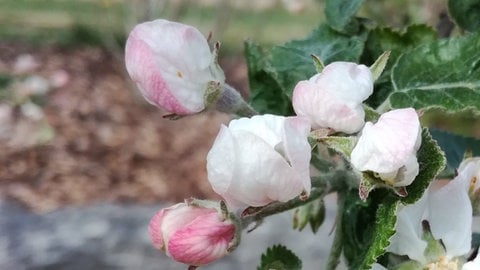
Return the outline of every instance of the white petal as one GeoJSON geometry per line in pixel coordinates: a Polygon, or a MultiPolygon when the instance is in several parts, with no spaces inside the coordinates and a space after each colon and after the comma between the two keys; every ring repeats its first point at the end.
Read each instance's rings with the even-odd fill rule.
{"type": "Polygon", "coordinates": [[[238,160],[235,172],[235,179],[230,186],[228,192],[227,196],[251,206],[262,206],[274,201],[287,201],[299,195],[303,189],[303,182],[298,175],[282,156],[260,138],[248,132],[240,131],[236,131],[235,134],[237,145],[236,144],[235,154],[238,160]]]}
{"type": "Polygon", "coordinates": [[[459,178],[463,179],[462,181],[465,185],[467,189],[468,189],[471,183],[472,179],[476,179],[474,183],[473,191],[477,191],[480,187],[480,157],[475,157],[473,158],[468,158],[463,161],[460,165],[458,169],[459,178]]]}
{"type": "Polygon", "coordinates": [[[395,233],[390,240],[390,244],[386,251],[401,255],[406,255],[410,258],[424,264],[426,263],[426,259],[423,254],[427,244],[421,239],[422,231],[421,223],[424,218],[425,211],[427,206],[428,195],[427,191],[418,202],[414,204],[405,206],[401,206],[397,212],[397,219],[395,227],[396,232],[395,233]]]}
{"type": "Polygon", "coordinates": [[[399,169],[395,179],[395,183],[392,185],[396,187],[406,186],[410,185],[418,174],[419,172],[419,165],[415,154],[413,153],[412,153],[404,166],[399,169]]]}
{"type": "Polygon", "coordinates": [[[437,191],[433,191],[429,198],[428,207],[429,212],[428,217],[432,233],[435,239],[441,239],[446,247],[447,256],[450,258],[457,256],[463,256],[469,252],[471,246],[472,220],[472,207],[467,193],[461,181],[456,178],[437,191]]]}
{"type": "Polygon", "coordinates": [[[473,261],[470,261],[466,263],[462,266],[462,270],[476,270],[480,269],[480,252],[473,261]]]}
{"type": "Polygon", "coordinates": [[[294,90],[292,98],[292,104],[297,115],[307,117],[311,122],[313,128],[331,128],[337,131],[348,133],[354,133],[359,131],[364,124],[364,113],[363,109],[360,105],[361,101],[355,102],[343,100],[327,90],[321,85],[313,83],[310,81],[302,81],[297,84],[294,90]]]}
{"type": "Polygon", "coordinates": [[[212,147],[207,155],[207,167],[208,179],[215,192],[222,194],[227,191],[233,179],[235,171],[235,165],[237,161],[235,154],[235,138],[229,129],[224,125],[222,125],[212,147]]]}
{"type": "Polygon", "coordinates": [[[299,117],[288,117],[285,122],[284,131],[282,134],[282,140],[285,146],[286,157],[293,168],[299,175],[302,180],[305,191],[309,194],[311,187],[310,171],[311,149],[307,139],[310,131],[310,124],[306,119],[299,117]]]}
{"type": "Polygon", "coordinates": [[[320,75],[316,79],[316,83],[326,88],[340,100],[353,102],[359,104],[370,96],[373,92],[373,77],[368,67],[349,62],[333,62],[325,67],[320,75]]]}
{"type": "Polygon", "coordinates": [[[412,108],[393,110],[382,115],[376,124],[366,123],[358,142],[351,155],[351,160],[354,167],[361,171],[365,171],[370,170],[379,173],[391,173],[396,171],[406,164],[411,157],[412,153],[416,153],[416,147],[419,137],[420,124],[416,113],[412,108]]]}
{"type": "Polygon", "coordinates": [[[274,148],[281,141],[285,123],[285,117],[267,114],[265,115],[258,115],[251,118],[242,118],[231,121],[229,125],[229,129],[233,131],[246,131],[250,132],[263,139],[267,143],[274,148]]]}

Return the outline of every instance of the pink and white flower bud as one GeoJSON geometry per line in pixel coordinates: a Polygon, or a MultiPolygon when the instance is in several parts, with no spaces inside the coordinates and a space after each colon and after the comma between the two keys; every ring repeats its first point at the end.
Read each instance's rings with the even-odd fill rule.
{"type": "Polygon", "coordinates": [[[292,100],[293,107],[297,115],[307,117],[310,121],[313,128],[330,128],[334,130],[349,133],[354,133],[359,131],[363,127],[365,114],[361,103],[368,98],[373,92],[373,78],[370,69],[366,66],[348,62],[333,62],[325,67],[321,73],[317,74],[308,80],[300,81],[294,88],[292,100]]]}
{"type": "Polygon", "coordinates": [[[352,151],[351,156],[351,163],[358,171],[371,171],[388,184],[395,187],[406,186],[412,183],[419,172],[419,166],[416,155],[421,143],[421,129],[417,113],[411,108],[393,110],[383,114],[375,124],[367,122],[356,145],[352,151]]]}
{"type": "Polygon", "coordinates": [[[204,99],[205,92],[210,82],[224,83],[224,77],[212,61],[213,57],[206,39],[195,27],[165,20],[156,20],[137,25],[131,32],[126,42],[125,55],[126,68],[130,76],[147,100],[154,105],[179,115],[185,115],[200,112],[205,108],[204,99]]]}
{"type": "Polygon", "coordinates": [[[294,198],[304,192],[309,194],[311,186],[309,174],[309,167],[311,155],[311,149],[307,139],[310,129],[310,125],[306,119],[299,117],[287,117],[271,115],[263,115],[250,118],[242,118],[231,121],[228,127],[223,125],[212,147],[207,156],[207,168],[208,178],[213,190],[224,198],[229,206],[236,209],[251,206],[257,207],[266,205],[275,201],[280,201],[284,202],[294,198]]]}
{"type": "Polygon", "coordinates": [[[166,255],[179,262],[195,266],[205,265],[222,257],[228,253],[228,249],[235,235],[235,226],[231,221],[224,219],[219,209],[179,203],[168,208],[165,208],[156,213],[151,220],[148,229],[151,240],[154,246],[166,252],[166,255]]]}

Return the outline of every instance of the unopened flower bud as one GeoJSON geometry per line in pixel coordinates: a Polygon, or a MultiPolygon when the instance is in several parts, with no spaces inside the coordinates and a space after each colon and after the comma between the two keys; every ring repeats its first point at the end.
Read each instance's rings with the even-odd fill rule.
{"type": "Polygon", "coordinates": [[[263,206],[275,201],[285,202],[299,195],[304,191],[309,194],[311,186],[309,174],[309,167],[311,151],[307,138],[310,130],[310,125],[306,119],[298,117],[287,117],[271,115],[263,115],[250,118],[242,118],[231,121],[228,127],[222,126],[218,135],[207,157],[207,167],[208,179],[215,192],[222,196],[230,207],[239,208],[251,206],[258,207],[263,206]]]}
{"type": "Polygon", "coordinates": [[[221,86],[224,82],[223,73],[213,61],[213,57],[206,39],[196,28],[182,24],[165,20],[156,20],[137,25],[131,32],[126,42],[125,55],[126,66],[129,74],[147,100],[154,105],[176,114],[181,115],[193,114],[205,109],[204,95],[211,82],[216,82],[221,86]]]}
{"type": "Polygon", "coordinates": [[[292,100],[293,107],[297,115],[307,117],[310,121],[313,128],[330,128],[334,130],[349,133],[354,133],[359,131],[363,127],[365,114],[361,103],[368,98],[373,92],[373,81],[372,74],[369,68],[363,65],[347,62],[333,62],[325,67],[322,72],[305,81],[300,81],[294,88],[292,100]]]}
{"type": "Polygon", "coordinates": [[[396,187],[406,186],[412,183],[419,172],[419,166],[416,155],[421,143],[421,129],[417,113],[411,108],[394,110],[381,115],[377,123],[367,122],[356,145],[351,154],[351,162],[354,167],[360,171],[371,171],[376,176],[381,179],[387,184],[396,187]]]}
{"type": "Polygon", "coordinates": [[[184,203],[180,203],[168,208],[165,208],[156,213],[150,222],[148,230],[152,242],[154,246],[166,252],[166,255],[179,262],[194,266],[204,265],[216,260],[226,255],[235,235],[235,225],[229,220],[225,218],[219,207],[209,207],[184,203]]]}

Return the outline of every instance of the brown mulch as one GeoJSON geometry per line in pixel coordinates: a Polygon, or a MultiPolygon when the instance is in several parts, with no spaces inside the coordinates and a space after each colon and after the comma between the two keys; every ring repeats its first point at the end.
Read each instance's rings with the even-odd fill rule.
{"type": "MultiPolygon", "coordinates": [[[[164,112],[144,102],[125,75],[122,61],[103,49],[88,47],[70,49],[51,47],[34,48],[29,45],[0,43],[0,73],[8,73],[17,55],[30,52],[41,65],[34,73],[47,77],[55,70],[62,69],[69,73],[70,80],[66,85],[49,92],[44,110],[46,123],[54,130],[54,136],[47,143],[35,144],[10,143],[13,138],[0,140],[0,196],[18,200],[37,212],[45,212],[69,205],[83,205],[93,202],[108,201],[149,203],[163,201],[175,202],[187,197],[211,198],[215,196],[206,178],[205,157],[215,137],[221,122],[226,123],[230,117],[223,114],[211,112],[172,121],[163,119],[164,112]]],[[[244,65],[237,59],[224,60],[227,75],[235,80],[230,82],[245,91],[246,87],[244,65]]],[[[31,136],[31,129],[18,129],[12,136],[19,138],[31,136]]],[[[15,122],[18,128],[24,120],[17,118],[15,122]]]]}

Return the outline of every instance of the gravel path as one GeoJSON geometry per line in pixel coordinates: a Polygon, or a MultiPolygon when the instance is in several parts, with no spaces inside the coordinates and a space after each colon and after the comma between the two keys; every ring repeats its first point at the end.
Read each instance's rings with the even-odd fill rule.
{"type": "MultiPolygon", "coordinates": [[[[186,266],[174,262],[151,247],[146,230],[149,219],[163,205],[147,206],[111,204],[99,204],[86,207],[70,207],[42,215],[36,215],[16,204],[8,201],[0,201],[0,270],[74,270],[101,269],[185,270],[186,266]]],[[[304,261],[304,269],[318,269],[324,264],[332,238],[328,235],[333,225],[334,211],[334,200],[332,196],[327,202],[327,215],[325,223],[315,236],[308,227],[302,233],[291,229],[291,213],[284,213],[265,220],[264,224],[251,233],[242,235],[242,243],[234,253],[210,265],[200,268],[206,270],[241,270],[256,269],[261,253],[268,247],[274,244],[285,244],[304,261]]]]}

